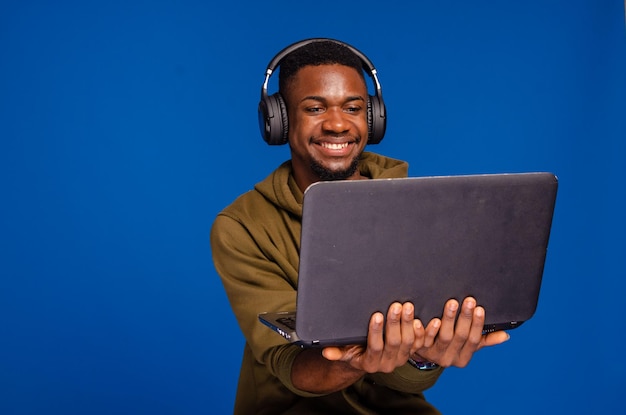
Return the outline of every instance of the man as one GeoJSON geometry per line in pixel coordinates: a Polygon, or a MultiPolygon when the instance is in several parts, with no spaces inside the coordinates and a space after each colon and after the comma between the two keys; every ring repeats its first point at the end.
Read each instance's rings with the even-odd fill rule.
{"type": "MultiPolygon", "coordinates": [[[[482,335],[485,312],[471,297],[461,303],[452,300],[443,306],[443,318],[430,321],[426,326],[414,318],[413,304],[392,304],[386,314],[374,313],[370,319],[367,345],[302,349],[290,344],[257,321],[257,314],[262,311],[295,309],[303,192],[310,184],[322,180],[361,180],[377,178],[406,177],[408,169],[407,163],[364,151],[372,130],[372,105],[363,73],[364,62],[356,50],[340,42],[319,39],[301,44],[280,60],[278,100],[286,114],[282,124],[292,157],[251,191],[241,196],[217,216],[211,234],[213,259],[246,341],[235,406],[235,414],[375,414],[379,413],[434,414],[439,412],[424,399],[422,392],[434,384],[444,368],[450,366],[465,367],[477,349],[506,341],[509,335],[504,332],[482,335]],[[416,365],[415,362],[430,362],[430,365],[416,365]]],[[[329,205],[329,214],[349,214],[349,212],[333,212],[329,205]]]]}

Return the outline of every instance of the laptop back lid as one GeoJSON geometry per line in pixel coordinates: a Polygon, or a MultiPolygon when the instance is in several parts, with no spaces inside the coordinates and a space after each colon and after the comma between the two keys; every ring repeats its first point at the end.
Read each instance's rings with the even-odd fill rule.
{"type": "Polygon", "coordinates": [[[308,187],[304,197],[297,307],[296,332],[303,344],[320,345],[361,343],[365,341],[370,317],[376,310],[385,313],[391,303],[411,301],[415,306],[415,316],[425,324],[435,317],[440,317],[445,303],[450,297],[459,300],[472,295],[486,310],[486,331],[513,328],[530,318],[536,310],[556,196],[557,178],[551,173],[502,174],[319,182],[308,187]]]}

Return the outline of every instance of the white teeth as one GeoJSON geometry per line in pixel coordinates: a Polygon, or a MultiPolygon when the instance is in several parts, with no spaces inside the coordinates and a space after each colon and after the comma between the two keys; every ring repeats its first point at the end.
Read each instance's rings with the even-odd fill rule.
{"type": "Polygon", "coordinates": [[[333,143],[325,143],[325,142],[321,145],[325,148],[327,148],[333,150],[338,150],[346,148],[348,145],[348,143],[343,143],[339,144],[333,143]]]}

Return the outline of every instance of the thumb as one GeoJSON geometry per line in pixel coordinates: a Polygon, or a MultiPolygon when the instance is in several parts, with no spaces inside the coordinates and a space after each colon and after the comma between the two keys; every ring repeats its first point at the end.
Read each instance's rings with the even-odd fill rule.
{"type": "Polygon", "coordinates": [[[485,347],[497,345],[505,342],[509,340],[510,336],[508,332],[500,330],[495,332],[489,333],[483,337],[480,347],[485,347]]]}
{"type": "Polygon", "coordinates": [[[342,356],[343,358],[343,354],[341,351],[338,347],[327,347],[322,350],[322,355],[328,360],[332,361],[336,361],[341,360],[342,356]]]}

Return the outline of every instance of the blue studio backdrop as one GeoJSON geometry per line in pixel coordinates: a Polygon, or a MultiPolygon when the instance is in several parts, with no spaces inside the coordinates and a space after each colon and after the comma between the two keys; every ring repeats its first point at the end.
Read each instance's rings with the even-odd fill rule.
{"type": "Polygon", "coordinates": [[[157,1],[24,1],[2,2],[0,18],[0,414],[226,414],[232,411],[243,340],[212,264],[208,235],[215,214],[290,156],[287,147],[268,147],[259,136],[256,111],[264,70],[271,57],[289,43],[308,37],[334,37],[360,48],[377,66],[390,116],[384,142],[369,149],[410,162],[410,176],[533,171],[556,172],[560,185],[539,306],[533,320],[511,332],[512,339],[504,345],[479,352],[466,369],[448,369],[426,396],[446,414],[606,413],[622,403],[626,384],[626,364],[623,358],[625,278],[626,41],[623,0],[433,1],[364,1],[355,3],[274,1],[259,2],[157,1]]]}

